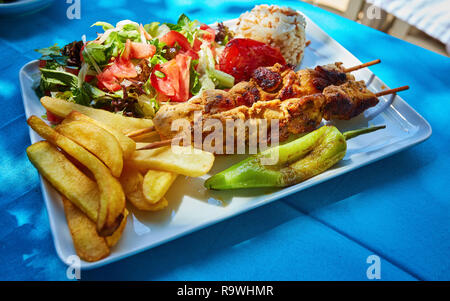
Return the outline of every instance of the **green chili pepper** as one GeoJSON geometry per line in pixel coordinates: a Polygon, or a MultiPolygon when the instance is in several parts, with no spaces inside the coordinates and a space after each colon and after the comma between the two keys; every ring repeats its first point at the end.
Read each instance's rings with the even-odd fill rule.
{"type": "Polygon", "coordinates": [[[335,126],[324,126],[306,135],[291,142],[272,148],[250,157],[211,177],[204,184],[206,188],[217,190],[266,187],[284,187],[293,185],[310,178],[325,171],[330,168],[342,159],[345,155],[347,147],[346,140],[353,138],[359,135],[375,131],[386,127],[384,126],[372,127],[341,133],[335,126]],[[274,165],[262,165],[262,158],[269,158],[276,153],[273,152],[278,152],[278,162],[274,165]]]}

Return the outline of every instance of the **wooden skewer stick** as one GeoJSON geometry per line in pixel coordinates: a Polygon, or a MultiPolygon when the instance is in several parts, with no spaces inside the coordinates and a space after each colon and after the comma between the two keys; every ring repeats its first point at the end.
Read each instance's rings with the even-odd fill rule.
{"type": "Polygon", "coordinates": [[[393,94],[400,91],[408,90],[409,88],[409,86],[401,86],[403,87],[393,88],[395,89],[390,89],[382,91],[379,92],[375,94],[376,97],[385,96],[383,95],[393,94]]]}
{"type": "Polygon", "coordinates": [[[308,47],[311,43],[311,41],[309,40],[305,42],[305,47],[308,47]]]}
{"type": "Polygon", "coordinates": [[[152,127],[137,130],[129,133],[125,135],[131,138],[134,137],[139,136],[143,134],[151,132],[155,130],[154,126],[150,126],[152,127]]]}
{"type": "Polygon", "coordinates": [[[136,149],[137,151],[141,150],[145,150],[159,148],[164,146],[168,146],[172,144],[172,141],[177,141],[173,139],[169,139],[167,140],[158,141],[150,143],[143,147],[136,149]]]}
{"type": "Polygon", "coordinates": [[[372,61],[362,64],[351,67],[343,70],[346,73],[350,72],[364,68],[380,63],[382,61],[379,59],[372,61]]]}

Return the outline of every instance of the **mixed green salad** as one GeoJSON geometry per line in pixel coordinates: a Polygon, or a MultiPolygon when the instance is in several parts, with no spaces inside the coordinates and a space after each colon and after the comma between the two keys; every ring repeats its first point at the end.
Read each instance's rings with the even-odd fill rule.
{"type": "MultiPolygon", "coordinates": [[[[95,40],[86,41],[84,35],[82,41],[75,41],[61,48],[57,45],[37,50],[41,55],[40,62],[41,79],[36,91],[40,95],[49,95],[84,105],[104,109],[129,116],[152,118],[163,101],[183,102],[205,89],[225,89],[234,86],[234,77],[218,69],[218,57],[232,37],[231,31],[221,23],[216,29],[189,19],[184,13],[175,24],[155,22],[143,25],[129,20],[120,21],[115,26],[105,22],[97,22],[92,25],[104,29],[95,40]]],[[[47,119],[57,118],[48,113],[47,119]]]]}

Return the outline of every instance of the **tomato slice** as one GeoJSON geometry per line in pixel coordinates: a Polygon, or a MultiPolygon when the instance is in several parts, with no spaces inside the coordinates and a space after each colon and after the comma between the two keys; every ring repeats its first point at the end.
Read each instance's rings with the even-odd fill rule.
{"type": "Polygon", "coordinates": [[[47,119],[50,123],[56,125],[54,124],[59,124],[64,118],[58,116],[47,110],[46,109],[46,113],[47,119]]]}
{"type": "Polygon", "coordinates": [[[181,48],[180,54],[181,53],[182,53],[186,54],[194,59],[198,59],[199,57],[197,53],[196,53],[200,48],[201,43],[199,40],[198,42],[194,41],[194,47],[192,47],[186,37],[180,33],[176,31],[170,31],[159,40],[163,42],[167,45],[167,46],[172,47],[177,43],[181,48]]]}
{"type": "Polygon", "coordinates": [[[284,65],[287,63],[279,50],[261,42],[249,39],[240,38],[236,38],[227,43],[219,59],[219,70],[235,76],[235,83],[242,81],[247,80],[251,77],[253,71],[259,67],[271,66],[277,63],[284,65]]]}
{"type": "Polygon", "coordinates": [[[122,59],[129,60],[134,58],[138,59],[142,59],[152,57],[156,52],[156,46],[152,45],[146,43],[132,42],[128,39],[127,39],[124,50],[121,56],[122,59]]]}
{"type": "Polygon", "coordinates": [[[66,72],[76,75],[78,75],[79,71],[79,69],[78,68],[74,68],[68,67],[66,65],[65,70],[66,72]]]}
{"type": "Polygon", "coordinates": [[[97,86],[101,89],[105,89],[111,91],[117,91],[121,89],[121,87],[117,79],[109,68],[107,68],[101,73],[97,75],[98,82],[97,86]]]}
{"type": "Polygon", "coordinates": [[[183,51],[187,51],[191,49],[193,49],[192,48],[188,41],[186,37],[180,33],[172,30],[162,37],[161,37],[160,41],[164,42],[167,46],[172,47],[177,43],[181,48],[183,51]]]}
{"type": "Polygon", "coordinates": [[[137,76],[137,73],[135,67],[131,61],[123,58],[118,58],[120,59],[116,59],[113,63],[108,69],[110,69],[113,75],[118,78],[133,78],[137,76]]]}
{"type": "Polygon", "coordinates": [[[175,95],[178,97],[174,98],[174,101],[183,102],[188,100],[189,98],[190,90],[189,92],[190,82],[190,71],[191,57],[187,55],[182,54],[178,54],[175,59],[179,69],[179,92],[175,95]]]}
{"type": "Polygon", "coordinates": [[[84,62],[84,58],[83,54],[82,54],[85,48],[85,44],[84,43],[82,47],[81,48],[79,56],[80,54],[80,58],[81,62],[84,62]]]}
{"type": "Polygon", "coordinates": [[[151,82],[153,87],[159,92],[169,97],[172,101],[183,102],[189,99],[189,93],[190,67],[191,57],[186,54],[179,54],[173,59],[163,64],[154,66],[154,71],[151,76],[151,82]],[[161,78],[155,75],[156,71],[162,72],[165,76],[161,78]]]}
{"type": "Polygon", "coordinates": [[[121,58],[126,59],[124,60],[129,60],[131,55],[131,40],[127,39],[125,45],[124,50],[121,56],[121,58]]]}
{"type": "Polygon", "coordinates": [[[173,97],[178,86],[173,85],[178,82],[178,72],[175,59],[172,60],[160,65],[155,65],[154,70],[151,76],[151,83],[154,88],[159,92],[169,97],[173,97]],[[162,72],[164,75],[164,77],[159,77],[156,75],[156,71],[162,72]]]}
{"type": "MultiPolygon", "coordinates": [[[[121,56],[117,58],[113,58],[111,65],[103,70],[103,72],[97,75],[98,83],[98,87],[102,89],[106,89],[112,91],[116,91],[122,89],[119,83],[119,79],[128,78],[132,78],[137,77],[137,73],[134,65],[130,60],[133,53],[132,42],[128,39],[126,42],[124,51],[121,56]]],[[[148,53],[151,49],[144,46],[142,49],[148,53]]],[[[141,46],[137,46],[136,49],[137,49],[141,46]]],[[[142,44],[140,43],[134,43],[137,44],[142,44]]]]}
{"type": "Polygon", "coordinates": [[[92,81],[95,77],[96,76],[90,75],[86,75],[85,78],[85,82],[89,82],[88,83],[92,81]]]}
{"type": "Polygon", "coordinates": [[[202,41],[198,40],[200,39],[195,39],[193,45],[193,51],[197,52],[201,49],[202,41]]]}
{"type": "Polygon", "coordinates": [[[203,39],[208,42],[211,43],[215,41],[215,34],[216,34],[214,29],[213,29],[207,25],[206,24],[202,24],[200,27],[200,29],[205,31],[207,32],[203,34],[203,39]]]}
{"type": "Polygon", "coordinates": [[[98,83],[100,88],[105,88],[111,91],[116,91],[121,89],[118,79],[127,78],[132,78],[138,76],[134,66],[131,61],[121,58],[114,60],[111,66],[107,67],[103,72],[97,75],[98,83]]]}
{"type": "Polygon", "coordinates": [[[156,52],[156,46],[145,43],[131,42],[131,58],[141,59],[153,57],[153,56],[156,52]]]}

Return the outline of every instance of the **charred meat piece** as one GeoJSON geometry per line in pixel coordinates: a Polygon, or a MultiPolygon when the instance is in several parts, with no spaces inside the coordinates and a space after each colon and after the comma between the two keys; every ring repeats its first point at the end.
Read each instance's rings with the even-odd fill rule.
{"type": "Polygon", "coordinates": [[[229,110],[237,106],[236,101],[228,92],[220,90],[207,90],[202,93],[199,99],[193,101],[193,103],[200,103],[205,106],[204,113],[211,114],[219,113],[225,111],[229,110]]]}
{"type": "Polygon", "coordinates": [[[292,98],[297,98],[306,95],[303,91],[303,87],[301,85],[300,79],[297,73],[296,73],[292,70],[284,72],[283,73],[283,82],[282,87],[278,93],[277,98],[284,100],[292,98]]]}
{"type": "Polygon", "coordinates": [[[322,90],[328,86],[332,84],[333,85],[340,85],[346,82],[348,78],[346,73],[341,70],[341,63],[337,63],[339,64],[324,66],[317,66],[314,70],[317,74],[317,78],[313,82],[313,83],[317,89],[322,90]]]}
{"type": "Polygon", "coordinates": [[[344,72],[342,67],[342,63],[338,62],[336,63],[322,66],[318,66],[314,69],[304,69],[297,72],[300,79],[303,95],[308,95],[322,92],[325,87],[332,85],[340,85],[344,83],[349,80],[354,80],[353,75],[344,72]]]}
{"type": "Polygon", "coordinates": [[[270,70],[269,68],[264,67],[260,67],[256,69],[255,69],[252,75],[252,77],[256,82],[264,91],[271,92],[275,90],[279,87],[282,82],[282,78],[279,72],[270,70]]]}
{"type": "Polygon", "coordinates": [[[324,89],[323,94],[326,99],[324,106],[324,118],[327,120],[335,119],[348,120],[360,114],[370,107],[377,105],[379,101],[375,94],[366,88],[364,81],[349,81],[339,86],[332,85],[324,89]]]}
{"type": "Polygon", "coordinates": [[[260,93],[258,88],[253,86],[254,87],[251,87],[241,95],[236,96],[236,103],[239,105],[244,105],[248,107],[252,106],[252,105],[260,100],[260,93]]]}
{"type": "Polygon", "coordinates": [[[292,98],[298,98],[303,96],[321,93],[326,86],[331,85],[340,85],[350,80],[354,80],[354,77],[350,74],[343,73],[342,63],[337,63],[323,66],[319,66],[314,69],[306,69],[295,72],[290,65],[282,65],[278,63],[270,67],[258,67],[252,74],[250,81],[244,81],[239,83],[230,89],[231,97],[238,98],[237,105],[243,105],[250,106],[256,101],[269,101],[275,99],[285,100],[292,98]]]}
{"type": "Polygon", "coordinates": [[[257,84],[254,80],[247,82],[241,82],[237,84],[232,88],[228,92],[230,96],[236,100],[236,105],[244,105],[250,107],[256,101],[266,101],[271,100],[277,98],[277,93],[270,93],[265,91],[260,87],[257,84]]]}

